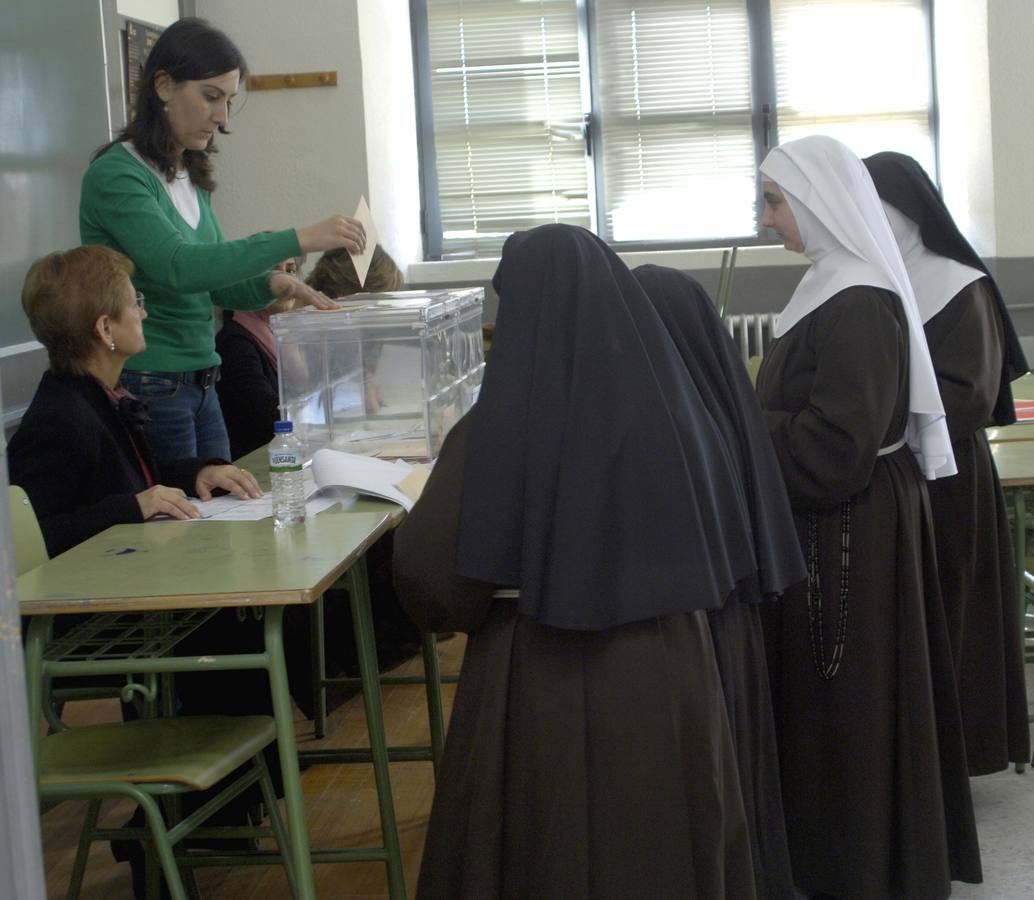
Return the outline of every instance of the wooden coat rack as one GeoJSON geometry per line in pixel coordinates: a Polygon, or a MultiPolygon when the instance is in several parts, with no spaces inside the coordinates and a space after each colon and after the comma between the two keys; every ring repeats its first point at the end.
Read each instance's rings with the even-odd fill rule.
{"type": "Polygon", "coordinates": [[[337,71],[254,75],[248,76],[248,91],[337,86],[337,71]]]}

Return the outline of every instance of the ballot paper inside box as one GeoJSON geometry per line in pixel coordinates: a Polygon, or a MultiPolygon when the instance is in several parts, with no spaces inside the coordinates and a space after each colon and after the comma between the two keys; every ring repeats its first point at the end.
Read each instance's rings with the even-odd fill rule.
{"type": "Polygon", "coordinates": [[[282,414],[291,420],[310,457],[319,449],[328,448],[392,459],[434,460],[449,429],[476,402],[484,366],[482,335],[483,288],[360,294],[341,300],[337,311],[321,311],[310,308],[271,317],[270,323],[276,340],[282,414]]]}

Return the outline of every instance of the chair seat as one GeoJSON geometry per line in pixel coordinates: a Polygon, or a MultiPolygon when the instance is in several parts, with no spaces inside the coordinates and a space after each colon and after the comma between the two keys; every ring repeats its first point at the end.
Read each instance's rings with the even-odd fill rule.
{"type": "Polygon", "coordinates": [[[112,782],[177,784],[195,790],[205,790],[256,755],[276,738],[274,719],[267,716],[189,716],[87,726],[45,736],[40,743],[40,785],[55,785],[112,782]]]}

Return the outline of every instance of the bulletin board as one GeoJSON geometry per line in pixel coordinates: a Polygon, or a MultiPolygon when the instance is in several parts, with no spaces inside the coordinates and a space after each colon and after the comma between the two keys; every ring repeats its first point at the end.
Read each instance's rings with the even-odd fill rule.
{"type": "Polygon", "coordinates": [[[150,51],[163,29],[127,19],[125,28],[123,32],[124,46],[123,56],[126,68],[124,82],[126,90],[126,108],[131,119],[137,91],[140,85],[145,63],[150,51]]]}

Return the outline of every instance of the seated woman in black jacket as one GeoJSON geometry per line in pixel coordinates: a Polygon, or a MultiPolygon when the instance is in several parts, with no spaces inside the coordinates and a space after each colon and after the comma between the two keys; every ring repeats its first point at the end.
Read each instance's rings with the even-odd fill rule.
{"type": "Polygon", "coordinates": [[[45,256],[31,266],[22,291],[22,303],[36,337],[47,349],[50,365],[8,449],[11,484],[23,486],[34,508],[51,557],[116,524],[143,521],[160,514],[186,520],[201,515],[186,496],[208,500],[218,487],[245,498],[262,496],[254,477],[222,460],[187,459],[157,464],[143,433],[144,407],[118,385],[124,362],[145,347],[142,324],[146,316],[143,297],[137,294],[130,280],[134,264],[124,255],[102,246],[87,246],[45,256]]]}
{"type": "MultiPolygon", "coordinates": [[[[50,365],[8,449],[10,481],[24,488],[35,510],[51,557],[116,524],[140,522],[161,514],[184,520],[200,514],[187,495],[208,499],[217,487],[243,498],[262,496],[253,475],[221,460],[185,459],[157,464],[143,432],[145,406],[118,385],[124,361],[144,349],[144,298],[137,294],[130,280],[134,265],[126,256],[103,246],[86,246],[45,256],[31,266],[22,291],[22,303],[36,337],[48,351],[50,365]]],[[[180,714],[270,714],[272,706],[265,674],[255,671],[183,674],[176,683],[180,714]]],[[[245,652],[262,646],[255,621],[238,622],[234,610],[223,610],[176,647],[187,656],[208,652],[245,652]]],[[[135,896],[144,897],[142,853],[130,840],[111,844],[117,859],[131,860],[135,896]]],[[[213,817],[212,823],[239,824],[246,822],[246,806],[257,798],[247,791],[213,817]]],[[[185,810],[204,801],[202,795],[190,795],[185,810]]],[[[142,825],[142,817],[135,815],[129,825],[142,825]]]]}

